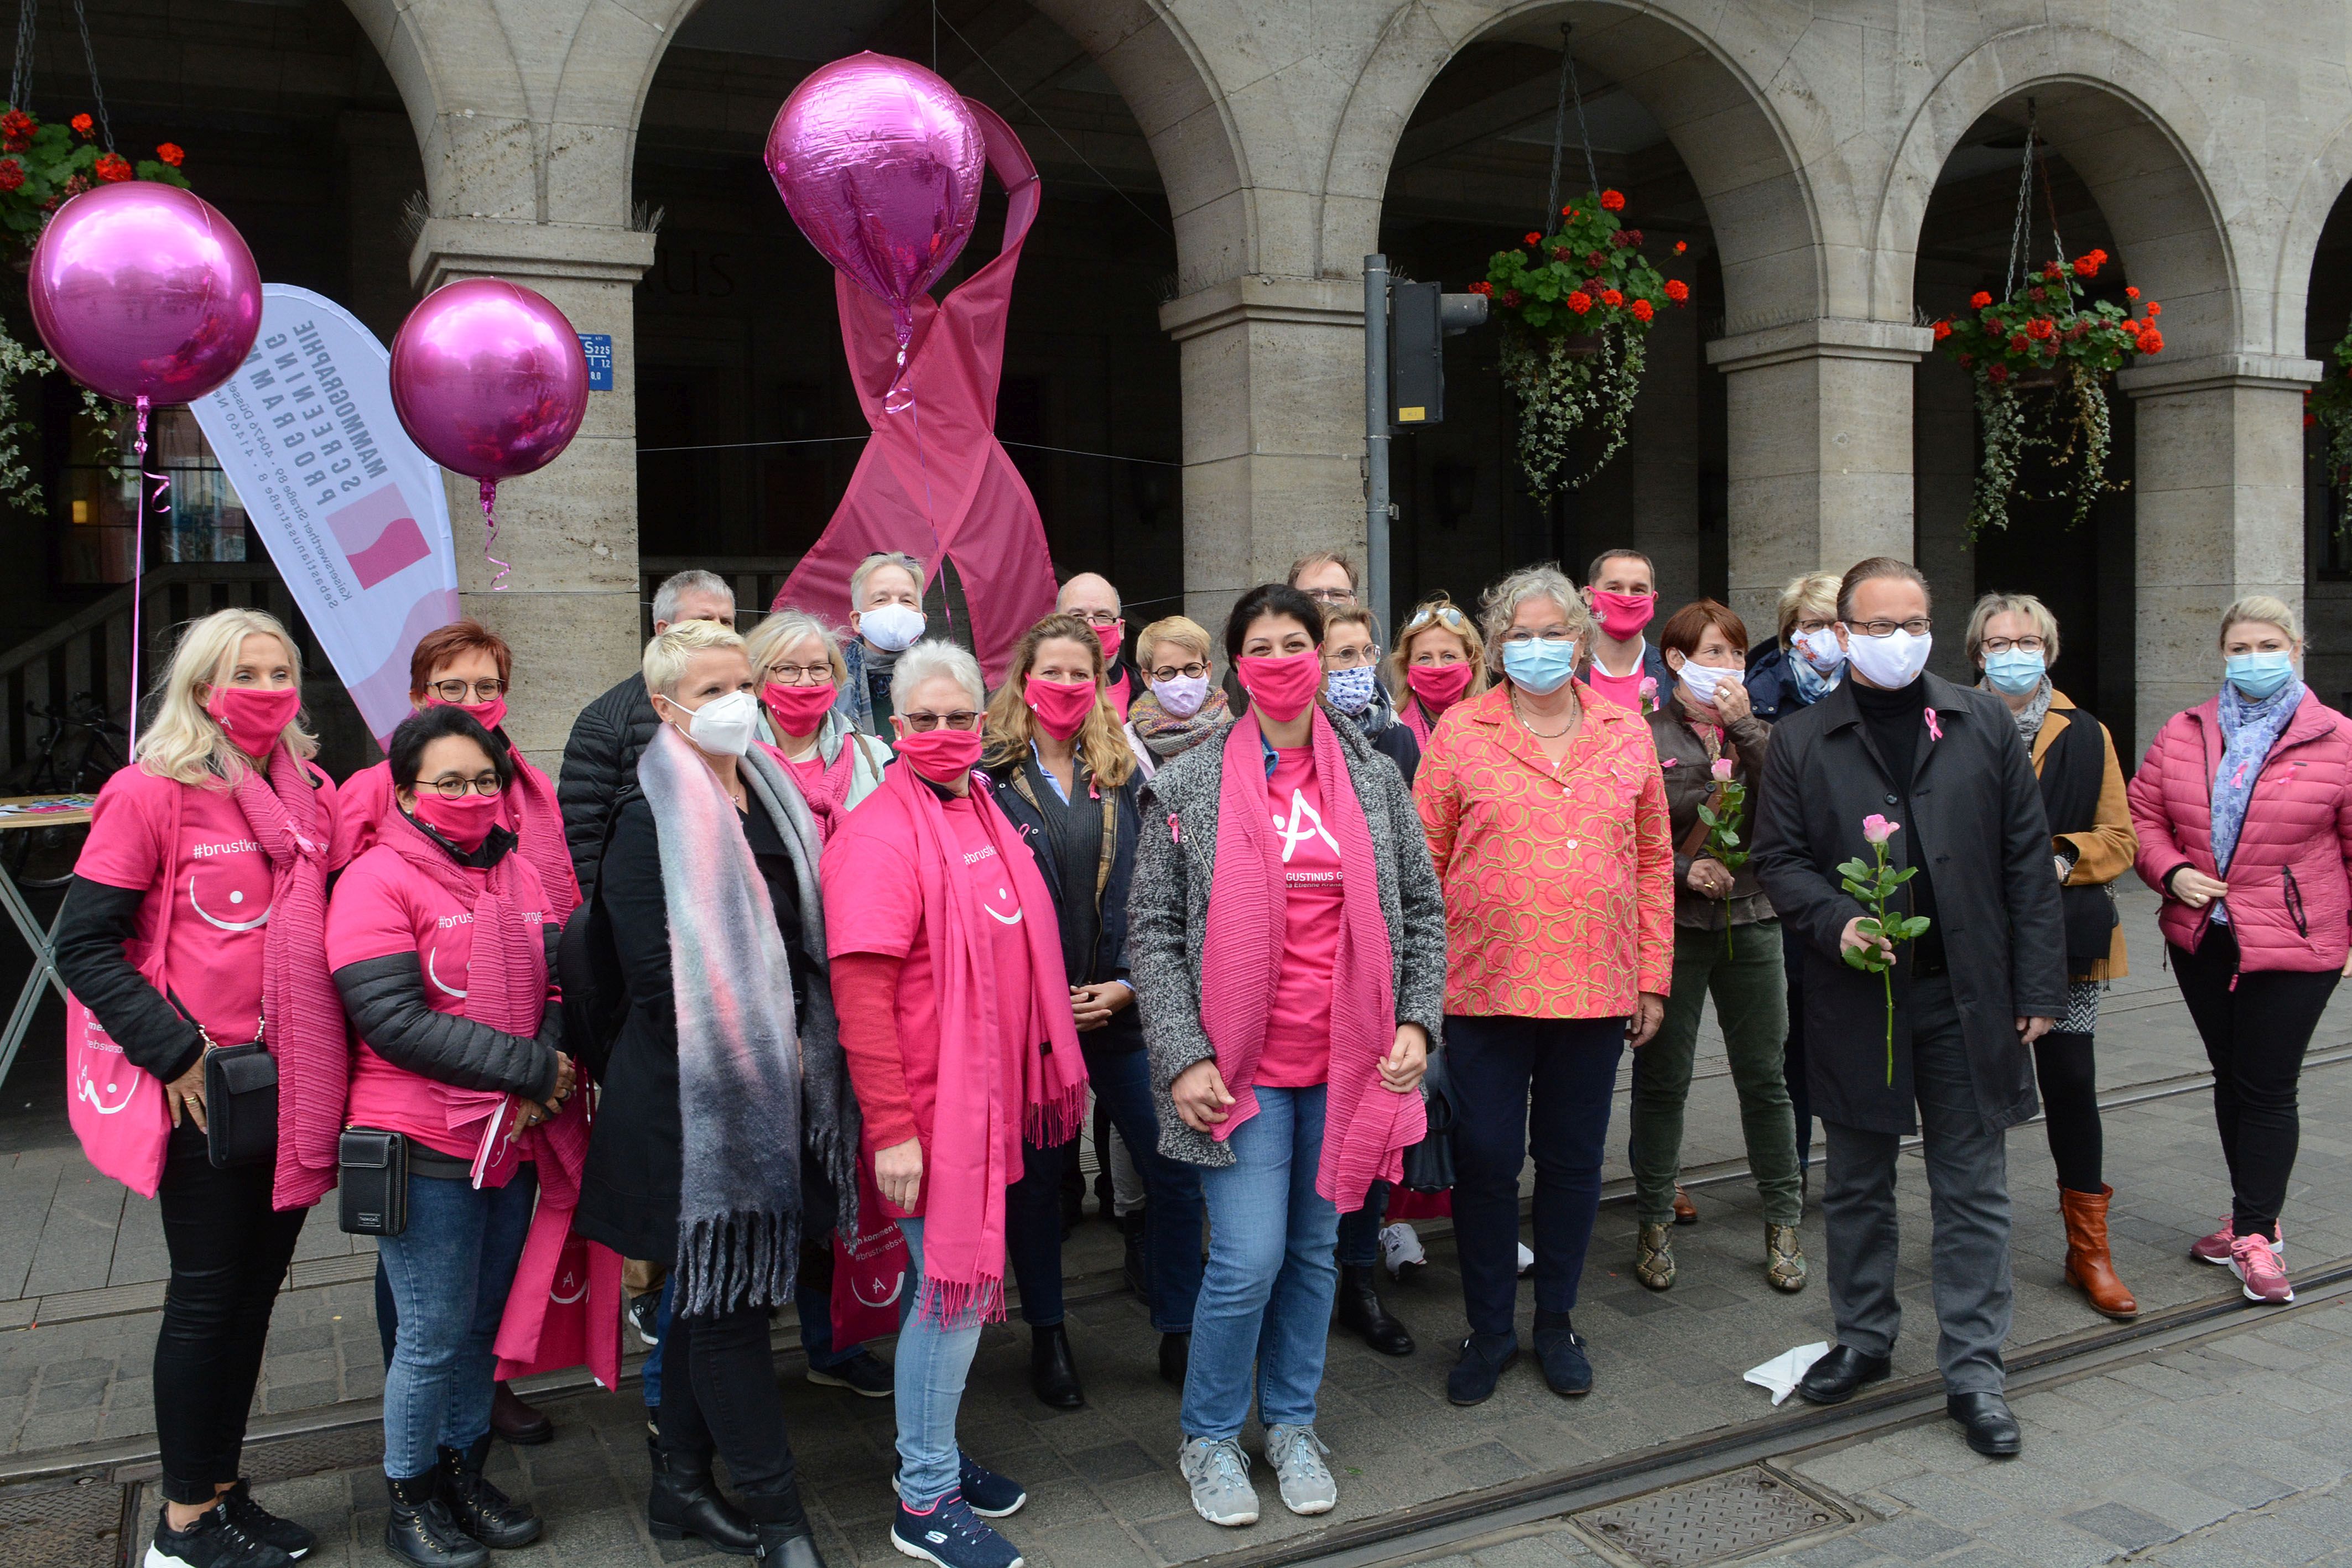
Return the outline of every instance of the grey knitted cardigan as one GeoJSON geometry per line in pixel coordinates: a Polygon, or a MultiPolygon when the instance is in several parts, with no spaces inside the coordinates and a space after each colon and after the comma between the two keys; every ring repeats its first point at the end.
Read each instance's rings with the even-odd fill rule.
{"type": "MultiPolygon", "coordinates": [[[[1129,893],[1128,956],[1149,1051],[1162,1155],[1195,1165],[1221,1168],[1235,1161],[1230,1145],[1192,1130],[1176,1113],[1169,1086],[1185,1069],[1215,1054],[1203,1029],[1199,1008],[1207,911],[1215,861],[1223,747],[1222,736],[1163,765],[1143,788],[1141,830],[1129,893]]],[[[1353,723],[1333,725],[1365,817],[1378,869],[1379,896],[1391,941],[1397,1021],[1420,1023],[1428,1032],[1433,1052],[1441,1043],[1446,963],[1445,921],[1441,890],[1412,798],[1392,761],[1373,749],[1353,723]]]]}

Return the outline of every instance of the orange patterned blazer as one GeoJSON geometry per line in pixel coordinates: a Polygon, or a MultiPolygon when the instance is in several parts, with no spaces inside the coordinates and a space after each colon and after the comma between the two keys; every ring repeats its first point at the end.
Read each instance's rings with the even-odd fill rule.
{"type": "Polygon", "coordinates": [[[1448,957],[1445,1010],[1462,1015],[1578,1019],[1630,1015],[1639,992],[1667,993],[1673,967],[1673,856],[1661,767],[1644,718],[1611,702],[1584,699],[1583,720],[1566,760],[1556,772],[1513,711],[1507,683],[1450,709],[1423,752],[1413,791],[1445,897],[1448,957]]]}

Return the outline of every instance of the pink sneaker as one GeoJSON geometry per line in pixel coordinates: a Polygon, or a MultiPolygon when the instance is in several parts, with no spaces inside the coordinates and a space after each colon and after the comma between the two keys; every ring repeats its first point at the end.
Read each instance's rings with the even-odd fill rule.
{"type": "Polygon", "coordinates": [[[2238,1239],[2232,1241],[2230,1266],[2233,1274],[2241,1281],[2247,1300],[2263,1304],[2290,1304],[2294,1299],[2292,1287],[2276,1252],[2265,1239],[2256,1236],[2238,1239]]]}
{"type": "MultiPolygon", "coordinates": [[[[2232,1245],[2234,1241],[2233,1216],[2223,1216],[2218,1231],[2203,1238],[2192,1245],[2189,1255],[2195,1260],[2212,1265],[2227,1267],[2231,1264],[2232,1245]]],[[[2283,1228],[2275,1223],[2269,1242],[2273,1254],[2284,1262],[2283,1228]]]]}

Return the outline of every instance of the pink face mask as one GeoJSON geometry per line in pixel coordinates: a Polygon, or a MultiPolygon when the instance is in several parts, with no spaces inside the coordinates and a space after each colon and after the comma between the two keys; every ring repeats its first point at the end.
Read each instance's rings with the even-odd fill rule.
{"type": "Polygon", "coordinates": [[[453,799],[427,791],[417,794],[411,814],[420,822],[429,826],[459,849],[469,852],[479,848],[499,818],[499,797],[471,793],[453,799]]]}
{"type": "Polygon", "coordinates": [[[450,706],[471,716],[487,730],[495,731],[499,727],[508,713],[508,704],[502,695],[483,703],[444,704],[436,697],[427,699],[430,706],[450,706]]]}
{"type": "Polygon", "coordinates": [[[983,737],[979,730],[959,731],[942,728],[923,732],[903,734],[896,740],[896,753],[926,779],[946,787],[970,773],[979,763],[983,748],[983,737]]]}
{"type": "Polygon", "coordinates": [[[1236,661],[1237,676],[1253,703],[1278,724],[1292,721],[1307,712],[1322,683],[1323,674],[1319,652],[1310,649],[1294,655],[1265,657],[1244,656],[1236,661]]]}
{"type": "Polygon", "coordinates": [[[1465,694],[1474,675],[1474,666],[1467,663],[1450,665],[1416,665],[1409,667],[1406,677],[1408,687],[1432,714],[1442,714],[1465,694]]]}
{"type": "Polygon", "coordinates": [[[239,748],[257,759],[265,758],[299,712],[301,700],[299,687],[271,688],[225,686],[215,688],[205,707],[239,748]]]}
{"type": "Polygon", "coordinates": [[[817,685],[787,685],[772,682],[763,684],[761,700],[782,734],[808,735],[817,728],[836,700],[836,685],[830,680],[817,685]]]}
{"type": "Polygon", "coordinates": [[[1591,592],[1591,606],[1605,635],[1615,641],[1626,641],[1640,633],[1654,618],[1656,594],[1628,595],[1593,589],[1591,592]]]}
{"type": "Polygon", "coordinates": [[[1098,701],[1098,688],[1092,683],[1066,684],[1045,681],[1033,674],[1024,680],[1024,699],[1045,731],[1058,740],[1068,741],[1078,734],[1098,701]]]}
{"type": "Polygon", "coordinates": [[[1091,628],[1102,644],[1106,663],[1115,661],[1123,642],[1124,632],[1123,623],[1115,622],[1108,625],[1097,624],[1091,628]]]}

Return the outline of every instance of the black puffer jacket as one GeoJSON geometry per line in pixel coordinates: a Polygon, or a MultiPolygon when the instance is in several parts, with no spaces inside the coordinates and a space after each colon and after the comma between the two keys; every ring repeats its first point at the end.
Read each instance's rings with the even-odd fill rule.
{"type": "MultiPolygon", "coordinates": [[[[496,1091],[544,1102],[556,1091],[562,1032],[562,1009],[551,997],[537,1038],[510,1035],[458,1014],[436,1011],[431,1006],[419,955],[414,949],[347,965],[333,971],[345,1010],[361,1040],[392,1066],[461,1089],[496,1091]]],[[[513,836],[496,828],[483,848],[466,863],[488,864],[513,849],[513,836]]],[[[542,928],[550,976],[555,976],[561,927],[551,918],[542,928]]]]}
{"type": "Polygon", "coordinates": [[[95,1015],[131,1064],[164,1083],[176,1080],[194,1065],[203,1047],[199,1030],[147,981],[126,955],[126,945],[134,939],[147,890],[122,888],[77,876],[70,884],[55,938],[56,967],[70,990],[95,1015]]]}
{"type": "Polygon", "coordinates": [[[608,826],[621,794],[635,783],[637,760],[660,724],[641,676],[632,674],[588,705],[577,717],[565,747],[558,792],[567,842],[584,901],[593,901],[608,826]]]}

